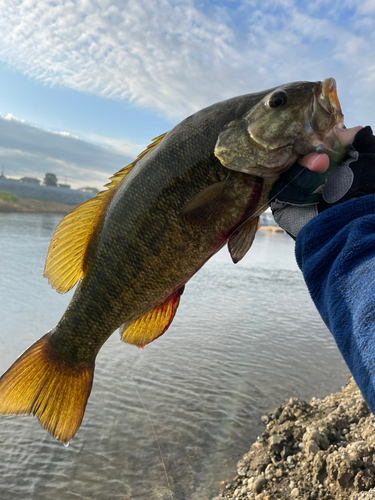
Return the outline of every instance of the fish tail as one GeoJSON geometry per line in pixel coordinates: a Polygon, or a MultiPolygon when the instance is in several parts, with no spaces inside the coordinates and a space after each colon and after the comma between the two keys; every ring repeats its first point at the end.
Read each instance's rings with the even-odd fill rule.
{"type": "Polygon", "coordinates": [[[38,418],[41,425],[55,438],[67,444],[75,434],[80,426],[91,390],[93,378],[94,365],[81,367],[62,360],[50,344],[49,340],[51,333],[49,332],[28,348],[0,378],[0,415],[34,415],[38,418]]]}

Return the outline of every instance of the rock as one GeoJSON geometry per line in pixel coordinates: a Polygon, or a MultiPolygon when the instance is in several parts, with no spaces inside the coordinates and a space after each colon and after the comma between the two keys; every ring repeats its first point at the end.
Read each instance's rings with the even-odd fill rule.
{"type": "Polygon", "coordinates": [[[263,476],[259,476],[254,482],[253,485],[253,489],[255,492],[256,493],[260,493],[265,485],[266,485],[267,481],[263,476]]]}
{"type": "Polygon", "coordinates": [[[351,444],[351,449],[354,450],[360,450],[366,447],[367,446],[367,442],[365,441],[359,441],[351,444]]]}
{"type": "Polygon", "coordinates": [[[356,475],[354,479],[353,485],[356,490],[359,491],[366,491],[375,486],[375,482],[374,478],[373,471],[365,470],[360,470],[356,475]]]}
{"type": "Polygon", "coordinates": [[[237,465],[237,472],[239,476],[246,476],[246,474],[248,470],[248,461],[244,459],[243,459],[239,461],[237,465]]]}
{"type": "Polygon", "coordinates": [[[304,445],[304,451],[307,456],[308,454],[309,459],[312,460],[315,454],[316,456],[317,452],[318,454],[319,448],[318,444],[314,441],[307,441],[304,445]]]}
{"type": "Polygon", "coordinates": [[[289,420],[295,420],[295,418],[293,410],[289,407],[285,407],[282,411],[280,416],[279,419],[279,423],[283,423],[289,420]]]}
{"type": "Polygon", "coordinates": [[[320,431],[314,426],[310,426],[306,428],[306,431],[303,437],[303,443],[305,444],[312,441],[316,443],[320,449],[327,450],[331,446],[327,436],[328,430],[324,428],[320,431]]]}
{"type": "Polygon", "coordinates": [[[351,496],[351,500],[375,500],[375,490],[373,489],[370,490],[366,492],[364,492],[358,493],[351,496]]]}
{"type": "Polygon", "coordinates": [[[280,445],[284,440],[285,442],[285,436],[281,434],[273,434],[269,439],[269,443],[270,447],[276,447],[280,445]]]}
{"type": "Polygon", "coordinates": [[[299,496],[299,492],[298,488],[295,488],[291,491],[290,496],[292,498],[297,498],[299,496]]]}
{"type": "MultiPolygon", "coordinates": [[[[375,477],[374,474],[375,471],[373,466],[368,464],[367,460],[363,460],[365,455],[369,453],[366,442],[361,441],[359,442],[351,443],[345,448],[341,448],[327,457],[327,473],[329,478],[337,482],[341,488],[347,488],[361,470],[365,470],[369,473],[366,475],[360,474],[355,482],[354,486],[357,491],[368,489],[374,485],[374,479],[370,480],[366,478],[375,477]],[[369,485],[366,489],[366,482],[369,485]]],[[[374,449],[370,452],[373,453],[374,449]]]]}
{"type": "Polygon", "coordinates": [[[269,474],[274,472],[274,466],[271,464],[270,464],[266,467],[265,472],[265,474],[269,474]]]}
{"type": "MultiPolygon", "coordinates": [[[[271,457],[269,453],[265,454],[263,452],[258,454],[257,454],[252,458],[250,463],[248,464],[252,466],[246,468],[246,473],[247,477],[250,477],[254,475],[258,475],[263,472],[266,468],[271,462],[271,457]]],[[[240,471],[240,469],[237,470],[240,471]]]]}
{"type": "Polygon", "coordinates": [[[312,477],[315,484],[323,483],[324,480],[327,474],[326,473],[326,456],[327,456],[323,451],[319,451],[315,456],[314,458],[313,465],[312,477]]]}

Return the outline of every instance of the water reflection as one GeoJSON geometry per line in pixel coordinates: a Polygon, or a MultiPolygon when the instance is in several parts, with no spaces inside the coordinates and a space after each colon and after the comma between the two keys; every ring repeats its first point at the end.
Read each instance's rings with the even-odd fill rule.
{"type": "MultiPolygon", "coordinates": [[[[346,369],[332,339],[315,311],[294,260],[293,243],[288,237],[259,234],[252,249],[243,261],[234,267],[225,249],[207,264],[187,286],[174,322],[167,334],[143,350],[122,344],[116,332],[103,348],[98,357],[93,390],[81,428],[67,449],[55,441],[30,417],[3,417],[0,421],[2,456],[0,464],[0,496],[1,500],[100,499],[171,499],[150,419],[158,437],[175,500],[200,500],[214,497],[220,480],[234,475],[236,462],[261,430],[260,415],[291,396],[307,398],[336,390],[345,380],[346,369]]],[[[5,370],[21,352],[57,323],[72,295],[59,295],[49,287],[42,275],[48,244],[59,217],[50,215],[8,214],[0,216],[0,257],[1,269],[0,292],[0,370],[5,370]]]]}

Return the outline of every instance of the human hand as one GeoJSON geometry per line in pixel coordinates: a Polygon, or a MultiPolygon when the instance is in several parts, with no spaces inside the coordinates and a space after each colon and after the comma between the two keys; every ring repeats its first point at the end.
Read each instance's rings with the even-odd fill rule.
{"type": "Polygon", "coordinates": [[[295,239],[302,227],[320,212],[334,205],[354,197],[375,192],[375,141],[370,126],[363,129],[359,126],[348,129],[336,129],[336,133],[343,145],[347,146],[353,142],[352,147],[349,151],[347,160],[329,175],[327,183],[324,185],[328,174],[329,160],[327,155],[314,153],[300,158],[298,162],[306,168],[294,164],[289,171],[283,174],[275,184],[271,192],[270,203],[276,222],[283,228],[295,239]]]}
{"type": "MultiPolygon", "coordinates": [[[[318,173],[324,173],[328,169],[329,165],[329,158],[327,154],[324,153],[320,154],[315,152],[304,156],[300,157],[298,161],[299,165],[306,167],[310,171],[318,173]]],[[[357,132],[363,128],[362,126],[358,126],[347,129],[336,128],[335,132],[340,141],[343,146],[347,146],[352,143],[354,139],[357,132]]]]}

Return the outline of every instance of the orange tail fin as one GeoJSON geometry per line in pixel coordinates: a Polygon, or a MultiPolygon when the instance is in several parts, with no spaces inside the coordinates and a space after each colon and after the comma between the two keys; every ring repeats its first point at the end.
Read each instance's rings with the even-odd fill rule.
{"type": "Polygon", "coordinates": [[[26,415],[33,414],[39,419],[40,423],[51,435],[64,443],[68,443],[75,434],[80,426],[91,389],[93,379],[94,365],[82,368],[71,365],[58,358],[49,343],[50,332],[26,350],[4,374],[0,379],[0,415],[26,415]]]}

